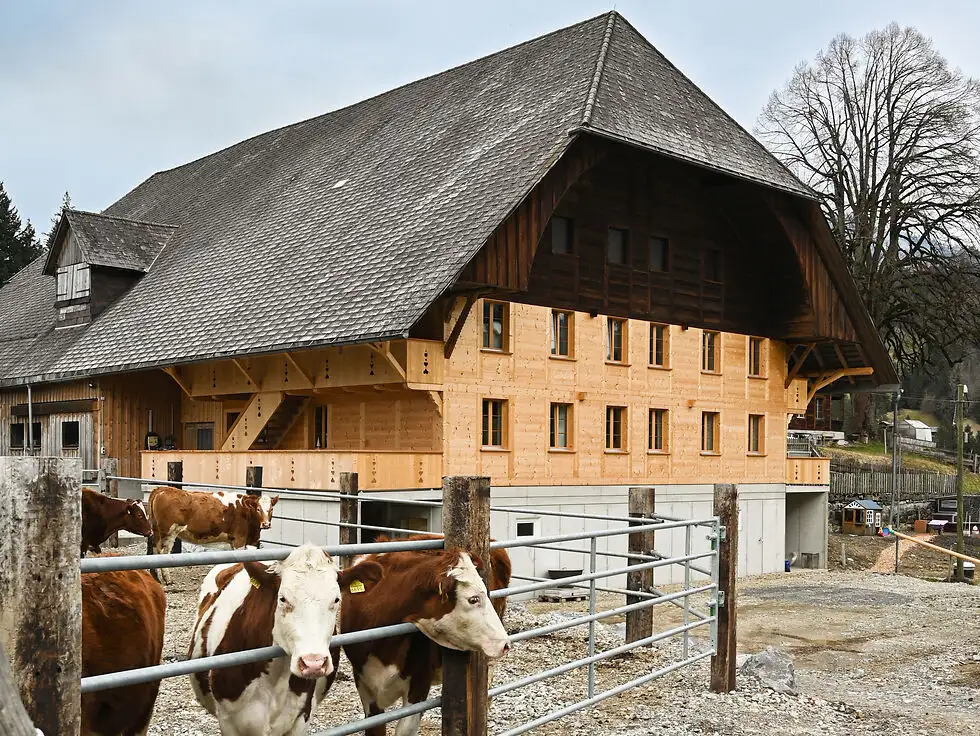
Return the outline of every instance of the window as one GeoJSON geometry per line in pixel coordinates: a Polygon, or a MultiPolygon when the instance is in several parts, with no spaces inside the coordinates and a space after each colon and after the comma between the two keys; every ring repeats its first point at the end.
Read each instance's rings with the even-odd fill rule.
{"type": "Polygon", "coordinates": [[[552,252],[556,254],[569,254],[573,253],[573,224],[572,220],[568,218],[555,216],[551,220],[551,232],[552,252]]]}
{"type": "Polygon", "coordinates": [[[763,415],[749,415],[748,420],[748,452],[752,454],[762,454],[764,451],[765,435],[765,421],[763,415]]]}
{"type": "Polygon", "coordinates": [[[550,408],[550,447],[553,449],[569,449],[571,445],[570,439],[572,408],[571,404],[563,403],[551,403],[550,408]]]}
{"type": "Polygon", "coordinates": [[[505,444],[504,422],[505,418],[505,400],[484,399],[482,411],[482,447],[497,448],[503,448],[505,444]]]}
{"type": "Polygon", "coordinates": [[[855,520],[855,509],[850,508],[845,508],[843,512],[843,518],[845,522],[854,524],[855,520]]]}
{"type": "Polygon", "coordinates": [[[86,297],[90,296],[90,273],[88,264],[79,263],[57,268],[57,287],[56,300],[60,301],[86,297]]]}
{"type": "Polygon", "coordinates": [[[484,349],[502,351],[506,350],[506,327],[508,307],[506,303],[486,300],[483,304],[483,339],[482,344],[484,349]]]}
{"type": "Polygon", "coordinates": [[[240,416],[241,413],[237,411],[230,411],[226,413],[226,433],[230,432],[230,431],[240,416]]]}
{"type": "Polygon", "coordinates": [[[649,240],[649,271],[664,272],[668,271],[668,242],[665,238],[659,237],[651,237],[649,240]]]}
{"type": "Polygon", "coordinates": [[[720,251],[709,249],[702,251],[703,265],[703,278],[708,281],[718,282],[722,282],[722,270],[721,255],[720,251]]]}
{"type": "Polygon", "coordinates": [[[609,228],[607,238],[607,261],[611,264],[618,264],[623,265],[628,263],[628,231],[624,229],[614,228],[609,228]]]}
{"type": "Polygon", "coordinates": [[[624,435],[626,407],[609,406],[606,410],[606,450],[625,450],[624,435]]]}
{"type": "Polygon", "coordinates": [[[668,348],[669,330],[667,325],[659,324],[650,324],[649,365],[657,367],[666,367],[668,362],[668,348]]]}
{"type": "Polygon", "coordinates": [[[573,323],[573,313],[564,311],[553,310],[551,316],[551,356],[571,357],[572,353],[573,323]]]}
{"type": "Polygon", "coordinates": [[[748,345],[748,375],[754,377],[763,377],[763,338],[750,337],[748,345]]]}
{"type": "Polygon", "coordinates": [[[516,536],[523,537],[536,536],[537,528],[537,521],[533,520],[519,520],[517,523],[517,527],[516,536]]]}
{"type": "Polygon", "coordinates": [[[708,331],[702,332],[702,371],[715,373],[719,371],[719,361],[720,333],[708,331]]]}
{"type": "Polygon", "coordinates": [[[716,412],[702,412],[701,449],[702,453],[718,454],[719,450],[719,414],[716,412]]]}
{"type": "Polygon", "coordinates": [[[668,411],[664,409],[650,409],[648,421],[648,450],[654,452],[666,452],[667,448],[667,431],[668,411]]]}
{"type": "Polygon", "coordinates": [[[184,445],[186,449],[193,450],[214,450],[214,422],[194,422],[185,424],[184,436],[185,440],[184,445]]]}
{"type": "Polygon", "coordinates": [[[614,362],[625,362],[624,357],[626,354],[626,339],[627,333],[626,320],[617,318],[607,317],[607,361],[614,362]]]}
{"type": "Polygon", "coordinates": [[[328,447],[328,406],[314,406],[314,448],[319,449],[328,447]]]}
{"type": "Polygon", "coordinates": [[[815,421],[819,422],[823,421],[824,417],[823,397],[817,397],[814,403],[814,413],[815,421]]]}
{"type": "MultiPolygon", "coordinates": [[[[26,421],[10,425],[11,448],[24,449],[25,445],[25,435],[26,421]]],[[[39,421],[32,424],[32,448],[40,448],[41,442],[41,425],[39,421]]]]}
{"type": "Polygon", "coordinates": [[[79,421],[63,421],[61,424],[61,445],[62,449],[76,449],[79,447],[80,435],[79,421]]]}

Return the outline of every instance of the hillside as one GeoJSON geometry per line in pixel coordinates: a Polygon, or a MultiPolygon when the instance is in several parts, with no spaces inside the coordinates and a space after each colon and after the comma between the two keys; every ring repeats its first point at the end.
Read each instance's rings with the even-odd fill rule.
{"type": "MultiPolygon", "coordinates": [[[[892,465],[892,458],[890,448],[887,452],[882,442],[870,442],[866,444],[853,443],[844,447],[830,446],[821,447],[821,453],[828,457],[846,462],[854,462],[866,467],[889,471],[892,465]]],[[[904,469],[955,475],[956,471],[955,465],[935,458],[903,449],[901,456],[901,464],[904,469]]],[[[964,485],[966,493],[980,493],[980,475],[967,472],[964,485]]]]}

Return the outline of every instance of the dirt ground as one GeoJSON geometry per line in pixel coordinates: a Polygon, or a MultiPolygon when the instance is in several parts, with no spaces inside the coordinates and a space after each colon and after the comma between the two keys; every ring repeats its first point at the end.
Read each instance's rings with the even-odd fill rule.
{"type": "MultiPolygon", "coordinates": [[[[832,533],[828,541],[828,565],[831,570],[870,570],[882,554],[887,552],[891,560],[895,544],[894,538],[868,537],[832,533]],[[842,558],[845,552],[847,559],[846,566],[842,558]]],[[[942,553],[910,543],[899,561],[899,570],[901,574],[932,581],[947,580],[951,572],[951,557],[942,553]]],[[[933,544],[949,549],[955,549],[955,534],[945,533],[928,540],[933,544]]],[[[980,537],[966,536],[965,541],[965,554],[980,558],[980,537]]],[[[888,571],[894,571],[893,566],[888,566],[888,571]]]]}

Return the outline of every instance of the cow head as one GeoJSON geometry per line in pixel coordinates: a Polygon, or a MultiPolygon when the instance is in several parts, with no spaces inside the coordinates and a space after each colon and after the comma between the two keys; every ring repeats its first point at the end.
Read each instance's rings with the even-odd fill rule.
{"type": "Polygon", "coordinates": [[[296,549],[285,559],[267,566],[263,563],[249,562],[244,564],[255,585],[261,587],[267,585],[276,590],[277,600],[272,631],[273,644],[282,647],[289,657],[291,674],[302,678],[313,679],[330,675],[335,668],[329,650],[332,636],[335,631],[341,598],[341,585],[360,574],[364,580],[381,576],[381,566],[374,562],[364,563],[340,573],[332,558],[315,545],[305,544],[296,549]]]}
{"type": "Polygon", "coordinates": [[[152,528],[147,516],[144,504],[139,500],[132,499],[127,502],[125,515],[123,518],[123,524],[122,528],[130,533],[137,534],[147,537],[152,536],[152,528]]]}
{"type": "Polygon", "coordinates": [[[259,499],[259,507],[261,515],[261,525],[262,529],[270,529],[272,524],[273,509],[279,499],[279,495],[271,496],[262,495],[259,499]]]}
{"type": "Polygon", "coordinates": [[[483,651],[490,659],[498,659],[509,651],[510,645],[507,634],[499,617],[491,604],[488,593],[477,566],[479,562],[466,553],[459,553],[455,557],[451,555],[441,556],[440,563],[448,558],[455,561],[451,566],[437,571],[434,588],[429,594],[422,616],[414,622],[424,634],[441,646],[462,651],[483,651]]]}

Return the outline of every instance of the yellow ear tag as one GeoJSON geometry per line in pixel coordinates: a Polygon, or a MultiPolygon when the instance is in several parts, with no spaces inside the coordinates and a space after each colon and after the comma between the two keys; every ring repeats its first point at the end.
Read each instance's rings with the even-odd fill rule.
{"type": "Polygon", "coordinates": [[[250,576],[250,582],[251,586],[257,589],[260,588],[260,584],[261,585],[259,580],[255,578],[250,576]]]}
{"type": "Polygon", "coordinates": [[[349,590],[352,594],[365,592],[365,587],[363,582],[359,580],[355,580],[350,583],[349,590]]]}

